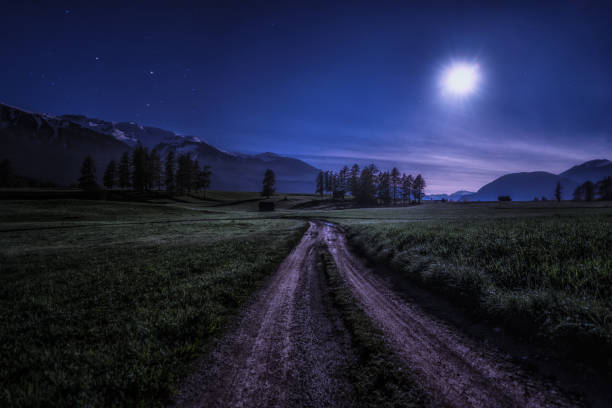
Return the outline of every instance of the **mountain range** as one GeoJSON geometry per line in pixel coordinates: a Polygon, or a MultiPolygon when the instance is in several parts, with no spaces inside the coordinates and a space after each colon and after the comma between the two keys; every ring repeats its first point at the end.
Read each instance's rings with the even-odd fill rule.
{"type": "Polygon", "coordinates": [[[151,150],[157,150],[163,158],[171,149],[177,153],[189,153],[202,164],[210,165],[213,172],[210,189],[226,190],[259,191],[265,170],[269,168],[275,172],[277,192],[313,193],[314,182],[319,170],[303,161],[269,152],[253,155],[226,152],[211,145],[197,136],[183,136],[167,130],[137,124],[133,122],[111,122],[78,115],[67,115],[57,116],[34,113],[0,103],[0,159],[8,158],[12,161],[17,173],[21,175],[67,185],[75,183],[79,175],[79,170],[85,155],[92,155],[97,167],[97,174],[100,179],[107,163],[112,159],[118,160],[123,153],[130,150],[139,143],[151,150]]]}
{"type": "Polygon", "coordinates": [[[554,194],[557,183],[561,183],[563,200],[572,199],[575,188],[585,182],[590,180],[594,183],[608,176],[612,176],[612,162],[605,159],[596,159],[574,166],[559,174],[555,174],[543,171],[514,173],[504,175],[480,188],[476,193],[462,196],[463,201],[495,201],[499,196],[506,195],[517,201],[527,201],[543,197],[550,199],[554,198],[554,194]]]}

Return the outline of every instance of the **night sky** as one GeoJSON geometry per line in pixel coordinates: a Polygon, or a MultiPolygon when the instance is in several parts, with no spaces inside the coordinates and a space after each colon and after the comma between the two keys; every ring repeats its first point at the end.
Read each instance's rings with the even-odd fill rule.
{"type": "Polygon", "coordinates": [[[269,151],[300,158],[320,168],[336,169],[342,164],[374,162],[384,169],[396,164],[402,172],[423,173],[429,185],[426,192],[435,193],[477,188],[507,172],[542,170],[559,172],[589,159],[612,158],[612,2],[575,1],[481,2],[303,2],[183,2],[104,3],[3,0],[0,15],[0,102],[36,111],[54,114],[78,113],[107,120],[137,122],[201,137],[221,149],[251,153],[269,151]],[[440,91],[440,78],[446,67],[458,62],[477,65],[481,76],[476,92],[464,98],[449,98],[440,91]]]}

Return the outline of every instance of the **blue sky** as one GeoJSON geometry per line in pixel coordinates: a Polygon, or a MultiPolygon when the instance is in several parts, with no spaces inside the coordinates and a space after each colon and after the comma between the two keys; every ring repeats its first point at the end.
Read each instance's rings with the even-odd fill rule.
{"type": "Polygon", "coordinates": [[[612,13],[608,3],[588,1],[560,2],[423,2],[418,7],[412,2],[189,2],[141,3],[101,2],[10,2],[0,17],[0,34],[3,39],[0,101],[32,110],[57,114],[78,113],[109,120],[138,122],[198,136],[225,150],[247,152],[269,151],[299,157],[322,169],[336,169],[343,164],[374,162],[384,169],[395,165],[407,173],[422,173],[428,182],[428,192],[435,193],[477,188],[507,172],[540,170],[559,172],[588,159],[612,157],[612,13]],[[454,62],[478,64],[482,77],[476,92],[463,100],[449,99],[440,94],[439,81],[442,71],[454,62]]]}

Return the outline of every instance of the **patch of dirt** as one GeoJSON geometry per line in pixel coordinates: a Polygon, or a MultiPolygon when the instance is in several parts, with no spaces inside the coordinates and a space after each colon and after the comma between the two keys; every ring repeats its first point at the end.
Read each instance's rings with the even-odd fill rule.
{"type": "Polygon", "coordinates": [[[391,347],[414,373],[418,382],[434,399],[435,405],[454,407],[566,407],[578,405],[579,401],[572,400],[562,394],[555,385],[532,375],[502,356],[494,349],[483,343],[476,342],[426,313],[415,304],[408,303],[394,293],[359,260],[350,252],[344,234],[333,225],[320,223],[321,234],[328,246],[341,274],[366,312],[383,331],[391,347]]]}
{"type": "Polygon", "coordinates": [[[303,238],[261,290],[238,322],[237,327],[220,340],[211,355],[203,361],[195,374],[188,379],[176,402],[176,406],[185,407],[350,407],[350,386],[343,377],[342,368],[350,357],[350,338],[331,304],[324,276],[316,267],[315,250],[317,243],[321,241],[319,225],[312,223],[303,238]]]}

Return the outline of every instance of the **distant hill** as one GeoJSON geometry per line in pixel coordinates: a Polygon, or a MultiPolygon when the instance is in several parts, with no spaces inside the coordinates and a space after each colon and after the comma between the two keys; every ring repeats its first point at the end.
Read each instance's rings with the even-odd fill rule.
{"type": "Polygon", "coordinates": [[[588,180],[596,182],[607,176],[612,176],[612,162],[603,159],[585,162],[559,174],[544,172],[523,172],[504,175],[480,188],[476,193],[463,197],[470,201],[495,201],[500,195],[509,195],[514,201],[527,201],[543,197],[554,199],[554,193],[557,182],[561,182],[563,199],[571,199],[576,187],[588,180]]]}
{"type": "Polygon", "coordinates": [[[29,112],[0,103],[0,160],[6,158],[11,160],[17,172],[22,175],[66,185],[76,182],[83,159],[88,154],[93,156],[97,166],[97,174],[100,179],[108,160],[119,158],[122,153],[130,150],[139,143],[165,156],[170,149],[180,153],[189,153],[202,164],[211,165],[213,173],[211,188],[219,190],[259,191],[266,167],[273,169],[277,179],[277,192],[313,193],[318,169],[300,160],[267,152],[257,155],[237,154],[226,152],[213,146],[196,136],[183,136],[167,130],[137,124],[133,122],[112,122],[75,115],[54,116],[29,112]]]}
{"type": "Polygon", "coordinates": [[[445,199],[451,201],[461,201],[464,196],[468,196],[476,193],[464,190],[461,190],[451,194],[437,194],[427,195],[423,197],[423,200],[440,200],[445,199]]]}

